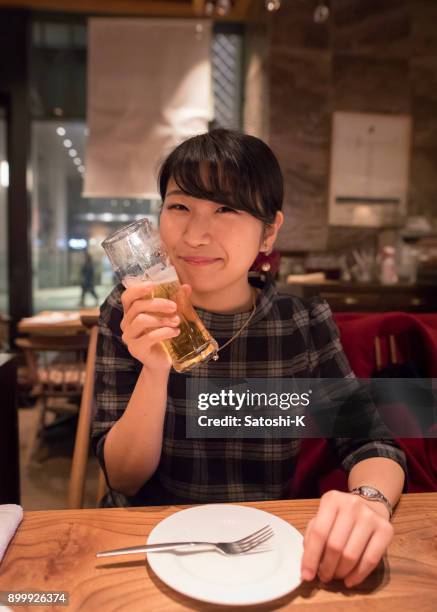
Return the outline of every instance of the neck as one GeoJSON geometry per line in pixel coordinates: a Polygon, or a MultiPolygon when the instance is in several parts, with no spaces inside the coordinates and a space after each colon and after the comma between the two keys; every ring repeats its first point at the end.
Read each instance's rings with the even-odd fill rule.
{"type": "Polygon", "coordinates": [[[252,310],[254,302],[256,298],[256,289],[247,282],[245,285],[231,289],[228,287],[222,291],[218,291],[201,293],[196,293],[193,291],[191,298],[193,305],[209,311],[224,314],[234,314],[242,312],[246,312],[252,310]]]}

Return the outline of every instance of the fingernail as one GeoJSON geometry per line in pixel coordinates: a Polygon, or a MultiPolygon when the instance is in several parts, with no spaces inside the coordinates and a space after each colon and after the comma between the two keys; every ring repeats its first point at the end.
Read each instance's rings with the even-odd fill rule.
{"type": "Polygon", "coordinates": [[[310,570],[304,569],[303,571],[302,569],[301,576],[302,580],[308,581],[312,580],[312,573],[310,570]]]}

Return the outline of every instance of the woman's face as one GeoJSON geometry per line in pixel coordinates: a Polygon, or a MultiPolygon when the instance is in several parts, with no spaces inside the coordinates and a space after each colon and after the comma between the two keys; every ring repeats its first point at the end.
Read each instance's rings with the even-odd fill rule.
{"type": "Polygon", "coordinates": [[[180,190],[174,180],[170,178],[160,218],[160,234],[181,281],[190,284],[195,293],[209,292],[223,289],[240,281],[247,283],[247,274],[259,251],[263,241],[263,223],[245,211],[236,210],[210,201],[195,198],[187,195],[180,190]]]}

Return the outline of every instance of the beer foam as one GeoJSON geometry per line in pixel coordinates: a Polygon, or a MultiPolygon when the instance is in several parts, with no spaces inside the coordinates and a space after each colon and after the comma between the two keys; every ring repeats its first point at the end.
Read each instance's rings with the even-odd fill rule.
{"type": "Polygon", "coordinates": [[[176,270],[172,265],[168,267],[154,272],[150,269],[150,279],[155,283],[160,284],[176,282],[178,281],[176,270]]]}
{"type": "Polygon", "coordinates": [[[178,280],[177,274],[175,269],[172,265],[162,270],[161,264],[150,268],[142,275],[136,276],[128,275],[123,278],[123,285],[127,288],[146,282],[151,282],[158,284],[177,282],[178,280]]]}
{"type": "Polygon", "coordinates": [[[125,288],[128,288],[142,283],[151,280],[146,276],[130,276],[128,275],[123,278],[122,282],[125,288]]]}

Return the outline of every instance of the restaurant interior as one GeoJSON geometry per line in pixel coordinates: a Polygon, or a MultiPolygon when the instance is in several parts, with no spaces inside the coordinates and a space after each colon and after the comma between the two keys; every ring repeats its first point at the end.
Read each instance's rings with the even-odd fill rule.
{"type": "MultiPolygon", "coordinates": [[[[277,155],[285,181],[284,220],[272,252],[259,254],[251,269],[253,274],[273,276],[279,292],[306,300],[319,296],[329,303],[350,366],[359,379],[385,378],[426,380],[433,398],[431,423],[427,431],[398,427],[397,440],[406,456],[409,474],[402,496],[391,557],[355,596],[381,610],[384,599],[407,610],[414,594],[415,609],[431,609],[436,602],[437,466],[435,387],[437,364],[437,0],[0,0],[0,390],[3,420],[0,430],[0,504],[20,504],[29,522],[20,547],[0,555],[0,591],[70,591],[70,604],[77,610],[141,610],[141,597],[150,597],[150,609],[200,609],[193,591],[167,579],[157,566],[144,572],[144,562],[108,565],[99,570],[94,554],[105,548],[138,545],[155,525],[176,511],[170,505],[145,510],[144,521],[126,528],[121,508],[101,520],[111,537],[98,536],[97,515],[88,514],[86,527],[78,512],[95,512],[108,485],[90,446],[99,309],[117,280],[101,242],[116,230],[144,218],[157,228],[161,201],[156,182],[158,163],[183,139],[218,128],[236,130],[263,139],[277,155]],[[20,552],[34,542],[50,580],[32,568],[26,581],[16,579],[20,552]],[[47,530],[52,517],[53,525],[57,554],[38,541],[38,529],[47,530]],[[70,568],[63,554],[94,573],[94,587],[87,583],[85,571],[74,565],[71,586],[64,579],[70,568]],[[128,574],[117,586],[111,584],[125,567],[128,574]],[[113,593],[111,603],[101,593],[113,593]]],[[[319,496],[332,489],[348,490],[344,471],[336,465],[324,439],[304,439],[290,500],[258,506],[289,521],[302,532],[319,496]]],[[[299,587],[295,593],[271,589],[280,609],[303,604],[308,596],[325,609],[347,609],[345,588],[299,587]]],[[[235,606],[266,602],[253,586],[252,598],[230,599],[207,592],[198,596],[201,601],[235,606]]]]}

